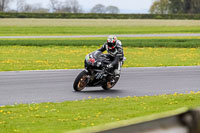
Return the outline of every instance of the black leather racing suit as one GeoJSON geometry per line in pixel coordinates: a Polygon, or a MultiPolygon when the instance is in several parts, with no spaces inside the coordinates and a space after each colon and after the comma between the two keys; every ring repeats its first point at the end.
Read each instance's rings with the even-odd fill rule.
{"type": "Polygon", "coordinates": [[[111,65],[112,65],[114,69],[118,69],[118,66],[119,62],[123,60],[124,56],[122,45],[121,41],[119,40],[117,40],[116,43],[116,47],[112,49],[111,47],[110,49],[107,43],[107,42],[103,44],[103,46],[99,49],[97,50],[103,52],[106,50],[107,50],[108,54],[108,56],[112,62],[111,65]]]}

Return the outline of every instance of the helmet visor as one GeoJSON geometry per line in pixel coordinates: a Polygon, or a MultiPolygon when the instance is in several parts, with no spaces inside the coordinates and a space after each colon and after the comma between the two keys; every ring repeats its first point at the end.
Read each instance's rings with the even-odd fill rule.
{"type": "Polygon", "coordinates": [[[108,46],[111,47],[115,46],[115,44],[113,43],[108,43],[108,46]]]}
{"type": "Polygon", "coordinates": [[[115,40],[108,39],[107,42],[108,46],[111,47],[115,46],[116,42],[115,40]]]}

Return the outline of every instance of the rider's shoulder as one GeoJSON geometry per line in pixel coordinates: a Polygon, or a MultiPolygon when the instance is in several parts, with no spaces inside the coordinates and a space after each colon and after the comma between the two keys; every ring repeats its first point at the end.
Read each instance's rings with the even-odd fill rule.
{"type": "Polygon", "coordinates": [[[106,42],[102,45],[105,46],[109,44],[106,42]]]}
{"type": "Polygon", "coordinates": [[[104,48],[108,45],[106,41],[103,45],[104,48]]]}
{"type": "Polygon", "coordinates": [[[116,43],[118,44],[116,45],[122,46],[122,42],[119,40],[118,39],[116,43]]]}

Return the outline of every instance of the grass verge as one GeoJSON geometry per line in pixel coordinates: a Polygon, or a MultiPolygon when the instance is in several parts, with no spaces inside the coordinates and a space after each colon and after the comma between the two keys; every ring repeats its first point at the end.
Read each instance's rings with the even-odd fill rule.
{"type": "MultiPolygon", "coordinates": [[[[11,46],[15,45],[22,46],[50,46],[48,45],[55,46],[98,46],[103,44],[104,43],[105,43],[106,38],[77,38],[69,39],[71,38],[67,38],[65,39],[0,39],[0,46],[11,46]]],[[[119,38],[122,42],[124,47],[167,47],[186,48],[196,48],[200,47],[200,37],[188,37],[172,38],[174,37],[168,38],[156,38],[150,37],[152,38],[119,38]]]]}
{"type": "Polygon", "coordinates": [[[54,27],[29,27],[21,27],[5,26],[1,27],[0,25],[0,36],[28,36],[47,35],[100,35],[119,34],[144,34],[163,33],[200,33],[200,27],[198,26],[190,26],[192,27],[180,26],[177,27],[173,26],[164,26],[160,27],[156,26],[147,26],[141,27],[143,26],[131,27],[126,26],[112,27],[108,27],[104,26],[100,27],[64,27],[60,26],[54,27]]]}
{"type": "Polygon", "coordinates": [[[0,19],[0,36],[21,36],[26,35],[24,36],[30,35],[28,36],[35,35],[82,35],[113,34],[139,34],[162,33],[200,33],[200,20],[164,20],[142,19],[144,20],[136,19],[135,20],[129,19],[111,19],[107,20],[103,19],[0,19]]]}
{"type": "Polygon", "coordinates": [[[200,106],[199,99],[200,101],[200,92],[193,92],[192,90],[190,94],[179,94],[175,93],[172,95],[148,96],[140,97],[110,98],[106,98],[92,99],[88,96],[89,100],[73,101],[69,101],[61,103],[52,103],[30,104],[24,104],[9,106],[4,106],[0,107],[0,131],[5,133],[16,132],[31,132],[42,133],[47,132],[49,133],[54,132],[58,132],[69,131],[93,126],[100,125],[111,122],[114,122],[122,120],[126,120],[138,117],[143,116],[159,113],[176,109],[183,107],[195,107],[200,106]]]}
{"type": "MultiPolygon", "coordinates": [[[[96,50],[101,47],[93,46],[88,47],[84,46],[75,47],[77,46],[46,46],[42,47],[38,46],[0,46],[0,71],[5,71],[28,70],[36,70],[59,69],[72,69],[83,68],[84,64],[84,59],[87,54],[92,52],[96,50]]],[[[143,67],[164,66],[187,66],[200,65],[200,48],[144,48],[124,47],[124,52],[127,59],[123,67],[143,67]]]]}

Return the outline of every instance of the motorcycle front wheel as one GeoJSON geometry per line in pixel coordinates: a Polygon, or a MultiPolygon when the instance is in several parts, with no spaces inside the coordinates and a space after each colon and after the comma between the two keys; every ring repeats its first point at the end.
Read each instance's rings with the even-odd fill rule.
{"type": "Polygon", "coordinates": [[[88,76],[86,71],[82,71],[76,78],[74,82],[73,87],[75,91],[82,91],[87,85],[87,76],[88,76]]]}

